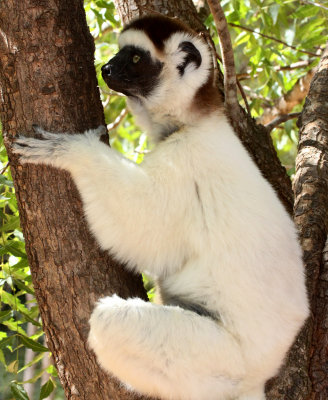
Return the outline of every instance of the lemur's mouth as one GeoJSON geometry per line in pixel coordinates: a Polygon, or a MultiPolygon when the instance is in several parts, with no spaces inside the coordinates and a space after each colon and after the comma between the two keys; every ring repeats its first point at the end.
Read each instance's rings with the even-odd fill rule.
{"type": "Polygon", "coordinates": [[[123,94],[127,96],[135,96],[131,93],[130,88],[126,87],[132,83],[128,82],[124,82],[126,81],[123,79],[117,79],[112,77],[114,76],[106,74],[103,71],[102,76],[105,82],[109,88],[115,91],[123,94]]]}

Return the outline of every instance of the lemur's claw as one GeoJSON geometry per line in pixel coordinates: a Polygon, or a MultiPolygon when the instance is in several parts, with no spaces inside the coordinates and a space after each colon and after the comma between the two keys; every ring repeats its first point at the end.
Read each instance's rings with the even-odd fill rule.
{"type": "Polygon", "coordinates": [[[99,138],[104,135],[107,135],[107,127],[105,125],[101,125],[99,126],[95,129],[93,130],[96,136],[100,137],[99,138]]]}

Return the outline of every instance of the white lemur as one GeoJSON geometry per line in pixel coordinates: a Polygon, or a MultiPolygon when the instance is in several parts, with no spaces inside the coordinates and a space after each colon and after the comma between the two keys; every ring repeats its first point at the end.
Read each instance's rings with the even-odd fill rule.
{"type": "Polygon", "coordinates": [[[224,113],[222,102],[215,86],[214,67],[210,49],[205,40],[178,21],[158,16],[149,16],[134,21],[125,27],[119,38],[120,52],[102,68],[103,77],[109,87],[126,95],[138,121],[158,143],[141,164],[137,165],[121,156],[98,139],[104,128],[88,131],[83,134],[52,134],[36,128],[42,139],[19,137],[14,148],[23,162],[48,164],[70,172],[81,194],[88,222],[101,247],[109,251],[133,271],[145,271],[158,280],[163,305],[154,304],[134,298],[125,300],[115,295],[101,299],[91,315],[89,341],[101,365],[137,392],[169,400],[265,400],[264,387],[266,380],[276,374],[290,346],[308,314],[308,302],[305,287],[301,252],[293,224],[273,189],[263,177],[233,131],[224,113]]]}

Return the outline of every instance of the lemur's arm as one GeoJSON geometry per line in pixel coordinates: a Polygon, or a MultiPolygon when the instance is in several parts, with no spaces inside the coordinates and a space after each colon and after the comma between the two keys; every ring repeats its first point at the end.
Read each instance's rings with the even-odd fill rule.
{"type": "MultiPolygon", "coordinates": [[[[46,132],[39,128],[35,128],[43,140],[25,137],[18,138],[14,147],[14,151],[21,156],[21,161],[27,163],[41,163],[64,169],[70,172],[81,194],[84,205],[85,213],[92,231],[103,248],[110,250],[124,262],[130,262],[130,266],[148,270],[156,274],[160,274],[162,268],[169,266],[173,269],[181,265],[184,254],[177,250],[180,244],[178,234],[174,230],[176,225],[175,218],[178,214],[178,209],[182,208],[181,197],[177,203],[177,191],[172,187],[163,190],[162,183],[157,183],[150,172],[123,157],[103,143],[99,139],[100,134],[104,132],[104,127],[100,127],[96,130],[91,130],[81,134],[57,134],[46,132]]],[[[175,184],[170,179],[170,185],[175,184]]]]}

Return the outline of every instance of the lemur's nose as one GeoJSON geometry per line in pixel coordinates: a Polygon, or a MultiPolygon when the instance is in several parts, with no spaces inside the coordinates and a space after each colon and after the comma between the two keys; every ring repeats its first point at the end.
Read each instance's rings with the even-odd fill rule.
{"type": "Polygon", "coordinates": [[[103,65],[101,69],[102,73],[102,74],[111,75],[111,65],[112,64],[108,63],[104,65],[103,65]]]}

